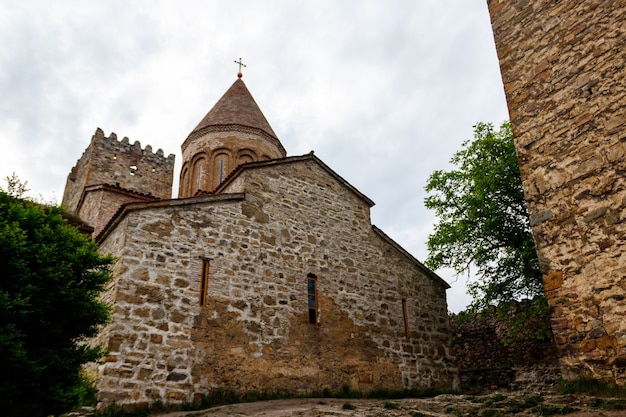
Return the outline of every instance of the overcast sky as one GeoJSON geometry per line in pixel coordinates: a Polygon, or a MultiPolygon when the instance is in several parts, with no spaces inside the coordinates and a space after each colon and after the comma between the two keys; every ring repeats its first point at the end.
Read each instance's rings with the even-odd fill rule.
{"type": "MultiPolygon", "coordinates": [[[[451,168],[448,162],[464,141],[472,138],[472,126],[480,120],[498,125],[508,117],[486,0],[377,0],[99,1],[0,1],[0,178],[15,173],[29,185],[31,196],[61,201],[66,178],[99,126],[108,136],[111,132],[176,155],[176,185],[181,162],[180,145],[190,132],[235,80],[238,67],[233,61],[241,57],[246,65],[243,79],[290,156],[312,151],[328,165],[377,204],[372,209],[372,222],[423,262],[427,255],[426,242],[436,218],[424,208],[424,186],[433,170],[451,168]]],[[[448,292],[449,310],[460,311],[468,302],[464,278],[444,270],[436,272],[453,286],[448,292]]]]}

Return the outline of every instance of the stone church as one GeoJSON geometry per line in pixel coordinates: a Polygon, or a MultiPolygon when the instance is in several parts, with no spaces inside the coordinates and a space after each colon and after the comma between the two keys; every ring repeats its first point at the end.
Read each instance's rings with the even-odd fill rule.
{"type": "Polygon", "coordinates": [[[106,137],[99,128],[68,177],[62,204],[94,228],[94,236],[104,253],[114,254],[113,281],[104,297],[113,305],[112,322],[100,332],[99,340],[109,351],[98,369],[97,386],[101,403],[145,403],[158,399],[168,402],[196,401],[216,388],[242,392],[253,390],[279,390],[296,394],[341,390],[345,386],[367,392],[374,389],[453,388],[458,380],[452,351],[446,300],[448,284],[370,222],[371,201],[315,155],[289,156],[238,74],[238,78],[183,142],[178,199],[171,198],[175,157],[114,136],[106,137]]]}

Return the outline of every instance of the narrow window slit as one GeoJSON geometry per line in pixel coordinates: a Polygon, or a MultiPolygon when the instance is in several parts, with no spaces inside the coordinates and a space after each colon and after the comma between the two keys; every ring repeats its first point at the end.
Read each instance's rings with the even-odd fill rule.
{"type": "Polygon", "coordinates": [[[407,306],[406,299],[403,298],[402,301],[403,319],[404,323],[404,327],[405,337],[409,338],[409,330],[408,321],[407,306]]]}
{"type": "Polygon", "coordinates": [[[318,325],[318,311],[317,296],[316,285],[317,277],[313,274],[307,274],[307,292],[308,306],[309,320],[309,324],[314,326],[318,325]]]}
{"type": "Polygon", "coordinates": [[[208,285],[209,275],[210,260],[206,258],[202,258],[202,271],[200,287],[199,302],[200,306],[206,306],[207,300],[207,289],[208,285]]]}
{"type": "Polygon", "coordinates": [[[202,170],[202,165],[201,165],[198,167],[196,183],[197,181],[196,187],[196,191],[200,190],[201,188],[202,170]]]}

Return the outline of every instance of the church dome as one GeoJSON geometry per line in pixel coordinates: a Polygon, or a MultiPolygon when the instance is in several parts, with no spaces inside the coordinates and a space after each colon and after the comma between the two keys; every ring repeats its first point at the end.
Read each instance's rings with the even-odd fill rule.
{"type": "Polygon", "coordinates": [[[242,163],[286,157],[286,151],[279,140],[240,76],[192,131],[182,145],[183,163],[180,177],[179,198],[194,196],[199,191],[209,192],[219,185],[232,170],[242,163]]]}

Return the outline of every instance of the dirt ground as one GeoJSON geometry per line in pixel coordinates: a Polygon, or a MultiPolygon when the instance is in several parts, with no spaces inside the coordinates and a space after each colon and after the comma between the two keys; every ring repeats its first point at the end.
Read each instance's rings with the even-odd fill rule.
{"type": "Polygon", "coordinates": [[[626,417],[626,399],[604,399],[580,396],[566,396],[527,394],[496,393],[485,396],[445,395],[424,399],[376,400],[346,399],[292,399],[227,405],[194,412],[179,412],[162,414],[158,417],[233,417],[256,416],[287,417],[295,416],[304,417],[334,416],[369,417],[463,417],[546,416],[567,415],[571,417],[626,417]]]}

